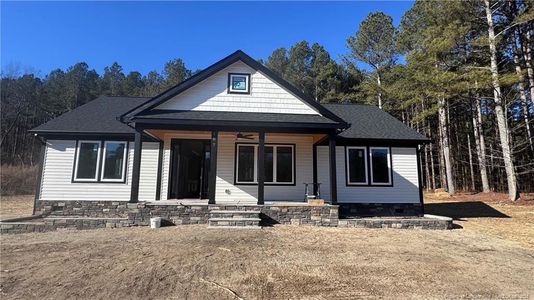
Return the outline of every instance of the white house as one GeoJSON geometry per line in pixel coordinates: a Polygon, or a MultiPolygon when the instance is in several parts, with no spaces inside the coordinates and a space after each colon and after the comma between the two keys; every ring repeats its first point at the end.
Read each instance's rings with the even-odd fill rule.
{"type": "Polygon", "coordinates": [[[418,147],[429,140],[375,106],[347,104],[320,104],[307,97],[293,86],[241,51],[237,51],[174,87],[152,98],[102,96],[30,131],[44,141],[41,177],[36,195],[36,206],[41,202],[90,202],[167,203],[248,206],[293,202],[303,203],[314,196],[324,199],[330,205],[339,205],[343,214],[383,214],[402,215],[423,213],[418,147]]]}

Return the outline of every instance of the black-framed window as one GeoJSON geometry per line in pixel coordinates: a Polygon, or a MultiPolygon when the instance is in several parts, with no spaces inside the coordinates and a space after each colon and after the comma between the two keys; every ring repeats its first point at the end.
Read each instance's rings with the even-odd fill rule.
{"type": "MultiPolygon", "coordinates": [[[[295,145],[279,145],[269,144],[265,145],[264,162],[264,180],[265,184],[271,184],[290,185],[295,183],[295,145]]],[[[258,158],[258,144],[236,144],[236,184],[257,184],[257,180],[258,170],[257,166],[258,158]]]]}
{"type": "Polygon", "coordinates": [[[77,144],[77,152],[75,161],[74,180],[77,181],[98,181],[98,172],[100,157],[100,141],[79,141],[77,144]]]}
{"type": "Polygon", "coordinates": [[[390,153],[390,149],[387,147],[370,147],[370,158],[371,180],[372,185],[391,185],[391,174],[390,153]]]}
{"type": "Polygon", "coordinates": [[[349,186],[392,186],[392,176],[391,149],[388,147],[378,147],[356,146],[345,146],[346,180],[346,184],[349,186]]]}
{"type": "Polygon", "coordinates": [[[257,173],[256,166],[257,148],[253,145],[238,145],[237,170],[237,182],[244,183],[252,183],[256,182],[257,173]]]}
{"type": "Polygon", "coordinates": [[[251,93],[250,92],[250,74],[236,73],[229,73],[228,76],[228,93],[247,94],[251,93]]]}
{"type": "Polygon", "coordinates": [[[112,141],[90,140],[79,140],[76,144],[74,166],[72,182],[125,182],[127,165],[127,156],[128,142],[124,141],[112,141]]]}
{"type": "Polygon", "coordinates": [[[126,164],[125,165],[127,144],[128,143],[120,141],[105,141],[103,149],[103,162],[101,178],[102,181],[117,181],[119,182],[124,181],[126,164]]]}
{"type": "Polygon", "coordinates": [[[368,185],[368,180],[367,176],[368,172],[367,163],[367,147],[346,147],[347,179],[347,183],[351,185],[368,185]]]}

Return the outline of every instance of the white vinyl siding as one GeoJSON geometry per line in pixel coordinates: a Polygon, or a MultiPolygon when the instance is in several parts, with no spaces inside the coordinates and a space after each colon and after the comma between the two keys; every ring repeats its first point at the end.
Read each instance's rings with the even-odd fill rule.
{"type": "MultiPolygon", "coordinates": [[[[313,160],[312,155],[313,135],[266,134],[266,143],[279,144],[295,144],[295,167],[296,165],[295,179],[296,185],[285,185],[273,186],[265,185],[264,189],[265,191],[264,197],[265,201],[279,200],[282,201],[303,201],[304,197],[304,187],[303,182],[313,182],[313,160]]],[[[236,141],[236,132],[219,132],[217,159],[216,203],[237,204],[257,204],[257,185],[234,185],[234,175],[236,143],[240,144],[246,142],[241,140],[236,141]]],[[[163,135],[164,144],[163,167],[161,193],[161,199],[166,201],[168,193],[168,187],[170,156],[170,147],[172,138],[193,139],[211,139],[211,132],[204,132],[169,131],[163,135]]],[[[255,139],[248,142],[257,143],[257,134],[254,134],[255,139]]]]}
{"type": "Polygon", "coordinates": [[[159,106],[155,109],[179,110],[210,111],[245,112],[270,113],[311,114],[317,115],[319,113],[306,103],[289,92],[281,86],[271,80],[263,74],[254,70],[244,63],[240,61],[238,61],[172,98],[159,106]],[[228,93],[228,73],[244,73],[251,74],[250,85],[250,94],[242,94],[228,93]]]}
{"type": "Polygon", "coordinates": [[[159,143],[155,142],[143,142],[142,154],[140,170],[139,195],[139,201],[154,201],[156,196],[156,192],[158,172],[159,148],[159,143]]]}
{"type": "MultiPolygon", "coordinates": [[[[336,149],[336,161],[337,191],[338,203],[419,203],[419,192],[417,162],[416,148],[408,148],[392,147],[391,151],[393,174],[392,186],[346,186],[345,151],[345,147],[339,145],[336,149]]],[[[318,171],[318,180],[321,184],[321,193],[323,198],[328,201],[330,200],[329,168],[329,158],[328,147],[322,146],[317,149],[318,171]]]]}
{"type": "MultiPolygon", "coordinates": [[[[131,189],[131,178],[133,162],[133,142],[129,143],[127,159],[126,183],[106,182],[72,182],[73,170],[76,142],[75,140],[49,140],[46,147],[40,195],[40,200],[72,200],[81,201],[85,200],[100,201],[129,201],[131,189]]],[[[149,177],[146,173],[150,173],[150,169],[155,167],[157,170],[157,156],[158,152],[155,152],[156,158],[150,158],[150,153],[155,154],[149,150],[146,151],[147,156],[145,158],[145,147],[152,148],[157,147],[158,143],[143,143],[143,152],[140,185],[145,188],[140,189],[140,198],[151,199],[155,199],[156,176],[149,177]],[[154,181],[152,191],[148,187],[152,179],[154,181]],[[155,166],[149,167],[155,163],[155,166]]]]}

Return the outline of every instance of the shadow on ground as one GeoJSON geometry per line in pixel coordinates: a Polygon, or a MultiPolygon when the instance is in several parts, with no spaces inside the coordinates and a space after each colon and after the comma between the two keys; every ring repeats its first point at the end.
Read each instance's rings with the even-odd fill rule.
{"type": "Polygon", "coordinates": [[[425,204],[425,213],[446,216],[450,217],[456,220],[461,220],[467,218],[510,218],[509,216],[480,201],[470,201],[468,202],[454,202],[432,203],[425,204]]]}

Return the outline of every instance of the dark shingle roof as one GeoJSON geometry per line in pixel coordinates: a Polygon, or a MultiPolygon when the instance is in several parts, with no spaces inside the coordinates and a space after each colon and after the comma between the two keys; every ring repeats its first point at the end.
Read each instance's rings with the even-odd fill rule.
{"type": "Polygon", "coordinates": [[[324,106],[347,122],[351,124],[351,127],[342,132],[339,136],[343,138],[352,139],[368,139],[391,140],[399,140],[423,142],[430,140],[404,124],[396,118],[387,113],[375,106],[359,104],[325,104],[324,106]]]}
{"type": "Polygon", "coordinates": [[[148,119],[161,119],[184,120],[224,121],[247,122],[269,122],[280,123],[284,122],[293,123],[328,124],[337,124],[337,122],[323,116],[319,115],[293,114],[267,113],[234,112],[208,111],[176,111],[154,110],[149,114],[144,114],[139,116],[139,118],[148,119]]]}
{"type": "MultiPolygon", "coordinates": [[[[102,96],[33,129],[29,132],[40,134],[49,133],[66,134],[70,133],[79,134],[93,133],[114,134],[131,134],[135,132],[133,128],[119,121],[118,118],[126,112],[147,102],[151,98],[131,97],[118,97],[102,96]]],[[[374,106],[355,104],[324,104],[326,108],[347,122],[352,126],[339,134],[340,138],[356,139],[397,140],[420,142],[425,142],[430,140],[408,127],[394,117],[374,106]]],[[[245,123],[249,122],[260,123],[278,123],[311,124],[327,126],[333,126],[338,124],[335,120],[318,115],[263,113],[225,112],[205,111],[164,111],[158,110],[138,117],[148,120],[152,119],[169,120],[225,121],[245,123]]]]}
{"type": "Polygon", "coordinates": [[[142,104],[151,98],[131,97],[117,97],[101,96],[96,99],[89,102],[73,110],[63,114],[29,131],[33,133],[97,133],[120,134],[130,134],[135,132],[133,128],[117,120],[123,113],[142,104]]]}

